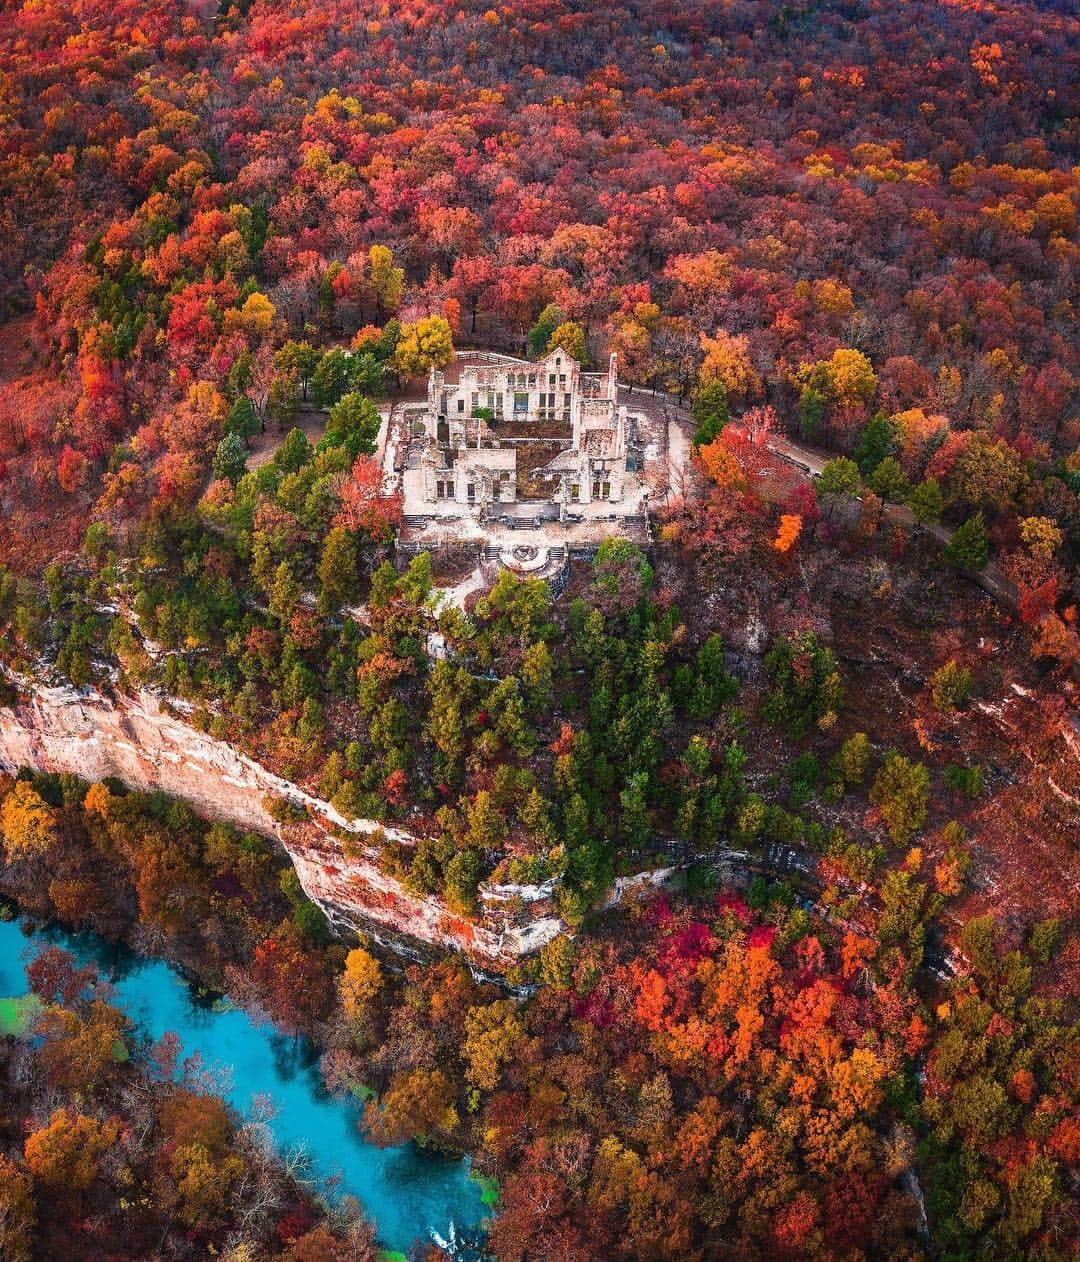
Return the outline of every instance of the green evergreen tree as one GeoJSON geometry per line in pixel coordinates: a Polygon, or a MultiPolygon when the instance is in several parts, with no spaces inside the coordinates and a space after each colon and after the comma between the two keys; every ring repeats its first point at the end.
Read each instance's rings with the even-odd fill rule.
{"type": "Polygon", "coordinates": [[[229,397],[237,401],[245,395],[254,376],[255,360],[250,349],[244,349],[233,362],[226,377],[226,387],[229,397]]]}
{"type": "Polygon", "coordinates": [[[385,560],[373,574],[369,595],[369,604],[374,609],[386,609],[399,592],[399,577],[391,562],[385,560]]]}
{"type": "Polygon", "coordinates": [[[930,775],[924,764],[913,762],[892,750],[887,755],[872,784],[869,796],[872,803],[879,807],[890,835],[897,845],[906,845],[912,837],[925,823],[929,798],[930,775]]]}
{"type": "Polygon", "coordinates": [[[350,366],[350,389],[371,399],[382,398],[386,387],[386,364],[372,352],[364,351],[353,356],[350,366]]]}
{"type": "Polygon", "coordinates": [[[298,342],[290,340],[284,343],[274,356],[274,366],[278,371],[292,376],[302,391],[304,400],[307,399],[312,376],[321,358],[320,352],[306,341],[298,342]]]}
{"type": "Polygon", "coordinates": [[[963,707],[969,698],[972,684],[972,674],[970,669],[962,666],[954,660],[950,660],[934,673],[930,681],[932,698],[935,706],[939,711],[946,713],[963,707]]]}
{"type": "Polygon", "coordinates": [[[484,871],[480,854],[474,849],[465,849],[453,855],[444,866],[443,891],[449,909],[461,915],[468,915],[474,909],[478,888],[484,871]]]}
{"type": "Polygon", "coordinates": [[[267,402],[267,414],[274,422],[279,430],[291,425],[295,418],[299,403],[299,386],[297,378],[292,373],[276,372],[271,382],[267,402]]]}
{"type": "Polygon", "coordinates": [[[694,441],[695,446],[705,445],[713,441],[721,432],[729,421],[729,411],[726,388],[722,382],[715,381],[698,388],[693,397],[691,409],[696,426],[694,441]]]}
{"type": "Polygon", "coordinates": [[[620,794],[621,819],[620,827],[628,845],[637,847],[643,845],[650,835],[650,826],[647,803],[648,776],[643,772],[638,772],[628,778],[620,794]]]}
{"type": "Polygon", "coordinates": [[[409,601],[417,605],[423,604],[431,593],[433,582],[430,553],[422,552],[413,558],[398,583],[398,590],[409,601]]]}
{"type": "Polygon", "coordinates": [[[895,425],[880,411],[867,424],[860,433],[853,452],[854,460],[864,475],[869,475],[888,457],[895,455],[897,449],[895,425]]]}
{"type": "Polygon", "coordinates": [[[940,522],[944,506],[942,493],[938,482],[931,477],[913,489],[909,497],[909,505],[917,522],[926,525],[940,522]]]}
{"type": "Polygon", "coordinates": [[[228,480],[235,485],[246,471],[247,453],[242,438],[236,432],[230,432],[218,443],[212,463],[212,470],[215,478],[228,480]]]}
{"type": "Polygon", "coordinates": [[[342,396],[330,409],[329,418],[324,434],[317,447],[318,451],[341,447],[347,452],[351,464],[361,454],[370,454],[374,453],[381,420],[377,410],[371,401],[359,393],[349,393],[342,396]]]}
{"type": "Polygon", "coordinates": [[[898,503],[903,503],[909,498],[911,486],[898,460],[893,456],[886,456],[875,468],[869,478],[871,489],[882,498],[898,503]]]}
{"type": "Polygon", "coordinates": [[[320,588],[318,603],[319,612],[325,615],[347,603],[355,594],[357,578],[356,569],[356,549],[352,533],[343,527],[336,527],[329,532],[324,542],[318,569],[320,588]]]}
{"type": "Polygon", "coordinates": [[[330,408],[336,403],[349,391],[351,383],[350,354],[338,346],[324,353],[313,372],[311,379],[311,390],[313,402],[319,408],[330,408]]]}
{"type": "Polygon", "coordinates": [[[274,457],[274,464],[281,471],[287,473],[296,472],[311,461],[313,453],[311,446],[305,434],[301,430],[293,428],[286,436],[274,457]]]}
{"type": "Polygon", "coordinates": [[[242,396],[233,403],[227,416],[225,428],[227,434],[236,434],[246,443],[253,435],[259,431],[259,420],[251,400],[246,396],[242,396]]]}
{"type": "Polygon", "coordinates": [[[817,436],[827,409],[827,400],[824,394],[815,388],[807,386],[800,395],[798,415],[800,435],[807,441],[813,441],[817,436]]]}
{"type": "Polygon", "coordinates": [[[435,749],[434,772],[448,784],[455,784],[460,780],[465,752],[466,740],[463,705],[467,703],[471,682],[465,671],[456,671],[444,658],[434,663],[428,682],[430,705],[426,726],[426,736],[435,749]]]}
{"type": "Polygon", "coordinates": [[[853,460],[846,457],[837,457],[825,463],[821,474],[816,483],[816,488],[819,495],[831,495],[841,497],[854,497],[859,494],[861,487],[861,479],[858,467],[853,460]]]}
{"type": "Polygon", "coordinates": [[[559,326],[563,324],[565,318],[561,310],[555,304],[548,304],[541,312],[536,322],[529,331],[527,335],[528,353],[534,358],[538,358],[546,353],[552,335],[559,326]]]}
{"type": "Polygon", "coordinates": [[[301,589],[288,561],[282,560],[276,568],[268,597],[268,607],[272,616],[282,623],[286,623],[290,618],[299,598],[301,589]]]}
{"type": "Polygon", "coordinates": [[[985,525],[983,514],[980,510],[958,527],[945,550],[945,557],[959,568],[975,571],[983,569],[986,565],[989,558],[989,538],[985,525]]]}

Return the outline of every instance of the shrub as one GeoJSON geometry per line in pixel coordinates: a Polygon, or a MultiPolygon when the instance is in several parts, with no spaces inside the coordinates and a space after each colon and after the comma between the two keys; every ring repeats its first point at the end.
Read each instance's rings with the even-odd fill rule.
{"type": "Polygon", "coordinates": [[[982,767],[978,766],[966,767],[962,765],[952,765],[947,768],[945,775],[949,787],[973,800],[977,798],[982,791],[983,777],[982,767]]]}
{"type": "Polygon", "coordinates": [[[935,706],[940,712],[947,712],[962,708],[970,696],[972,680],[971,670],[961,666],[954,660],[950,660],[933,674],[930,682],[932,699],[935,706]]]}
{"type": "Polygon", "coordinates": [[[302,822],[308,818],[306,807],[292,799],[270,793],[263,796],[262,804],[268,815],[278,823],[295,823],[302,822]]]}

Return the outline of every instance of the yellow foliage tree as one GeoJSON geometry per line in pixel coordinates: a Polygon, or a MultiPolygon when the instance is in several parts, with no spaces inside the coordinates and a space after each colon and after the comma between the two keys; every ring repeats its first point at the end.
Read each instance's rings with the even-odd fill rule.
{"type": "Polygon", "coordinates": [[[104,819],[108,818],[113,798],[107,786],[102,783],[94,783],[88,790],[83,802],[83,809],[86,814],[104,819]]]}
{"type": "Polygon", "coordinates": [[[1041,560],[1049,561],[1061,546],[1064,538],[1063,532],[1052,519],[1042,516],[1030,516],[1020,520],[1020,536],[1033,555],[1041,560]]]}
{"type": "Polygon", "coordinates": [[[547,348],[549,352],[560,349],[565,351],[580,363],[584,363],[586,358],[586,347],[585,330],[580,324],[574,321],[566,321],[558,326],[553,332],[549,340],[547,348]]]}
{"type": "Polygon", "coordinates": [[[814,365],[804,365],[799,374],[802,383],[822,392],[837,406],[846,407],[869,402],[877,389],[877,381],[870,359],[860,351],[849,348],[838,348],[829,359],[817,361],[814,365]]]}
{"type": "Polygon", "coordinates": [[[516,1002],[508,999],[470,1009],[465,1017],[467,1035],[463,1050],[466,1067],[466,1077],[471,1084],[483,1090],[493,1091],[498,1084],[502,1067],[512,1056],[516,1043],[525,1034],[516,1002]]]}
{"type": "Polygon", "coordinates": [[[699,373],[699,384],[706,385],[719,381],[724,385],[729,400],[733,402],[745,402],[758,396],[761,391],[761,379],[750,361],[748,337],[733,335],[719,329],[713,337],[701,336],[701,345],[704,352],[704,358],[699,373]]]}
{"type": "Polygon", "coordinates": [[[371,1137],[379,1144],[394,1146],[422,1136],[442,1137],[451,1134],[459,1125],[459,1116],[454,1101],[456,1093],[450,1078],[443,1070],[418,1068],[397,1073],[378,1102],[370,1100],[365,1108],[364,1125],[371,1137]]]}
{"type": "Polygon", "coordinates": [[[60,1109],[54,1112],[48,1124],[31,1134],[25,1141],[24,1152],[27,1165],[36,1179],[49,1186],[81,1191],[86,1189],[98,1175],[101,1157],[116,1141],[120,1128],[117,1122],[104,1122],[70,1110],[60,1109]]]}
{"type": "Polygon", "coordinates": [[[366,1016],[370,1006],[380,993],[383,983],[381,967],[377,959],[361,946],[350,951],[346,959],[344,972],[339,982],[339,990],[345,1015],[351,1021],[362,1021],[366,1016]]]}
{"type": "Polygon", "coordinates": [[[402,325],[400,338],[395,353],[395,366],[404,377],[415,377],[425,375],[434,367],[441,367],[452,360],[454,351],[451,328],[448,321],[442,316],[433,315],[402,325]]]}
{"type": "Polygon", "coordinates": [[[6,796],[0,809],[0,833],[5,841],[9,856],[16,857],[41,855],[47,852],[57,840],[57,831],[55,813],[27,781],[18,781],[6,796]]]}
{"type": "Polygon", "coordinates": [[[1077,214],[1072,199],[1067,192],[1048,193],[1039,198],[1035,207],[1037,221],[1040,227],[1051,233],[1057,233],[1070,238],[1077,228],[1077,214]]]}
{"type": "Polygon", "coordinates": [[[739,490],[745,488],[745,478],[743,470],[737,458],[718,437],[712,442],[697,449],[697,456],[708,476],[721,487],[732,490],[739,490]]]}
{"type": "Polygon", "coordinates": [[[818,309],[827,314],[842,317],[851,315],[855,309],[850,287],[831,279],[821,279],[813,283],[812,292],[813,302],[818,309]]]}
{"type": "Polygon", "coordinates": [[[370,247],[368,255],[368,269],[369,281],[380,315],[394,314],[400,305],[404,285],[404,269],[394,266],[392,251],[386,246],[377,244],[370,247]]]}
{"type": "Polygon", "coordinates": [[[236,1154],[219,1156],[211,1152],[203,1143],[196,1142],[177,1149],[172,1155],[170,1166],[181,1200],[181,1219],[191,1227],[195,1227],[222,1212],[228,1203],[231,1189],[244,1170],[243,1160],[236,1154]]]}
{"type": "Polygon", "coordinates": [[[276,309],[271,301],[262,292],[251,293],[241,308],[227,311],[225,317],[225,332],[240,332],[252,338],[266,337],[272,331],[276,315],[276,309]]]}

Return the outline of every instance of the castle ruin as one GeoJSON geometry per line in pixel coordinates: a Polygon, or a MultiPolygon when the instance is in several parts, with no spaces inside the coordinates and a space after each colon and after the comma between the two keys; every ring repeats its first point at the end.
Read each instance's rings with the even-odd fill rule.
{"type": "Polygon", "coordinates": [[[537,362],[482,353],[462,355],[443,370],[433,369],[428,379],[426,411],[413,422],[403,481],[408,513],[440,516],[467,512],[481,522],[519,516],[521,510],[553,520],[576,521],[600,514],[642,513],[647,496],[639,476],[640,454],[636,449],[633,419],[618,403],[617,360],[612,354],[607,373],[586,373],[565,350],[556,349],[537,362]]]}

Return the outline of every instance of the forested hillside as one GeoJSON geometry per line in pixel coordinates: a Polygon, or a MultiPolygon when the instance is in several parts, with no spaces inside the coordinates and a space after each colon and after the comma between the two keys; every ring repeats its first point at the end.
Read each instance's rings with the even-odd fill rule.
{"type": "MultiPolygon", "coordinates": [[[[0,720],[30,733],[26,762],[0,774],[0,911],[54,920],[164,957],[319,1048],[328,1090],[366,1101],[361,1127],[372,1142],[470,1156],[495,1205],[486,1246],[498,1262],[756,1259],[1066,1262],[1077,1238],[1076,913],[1080,824],[1080,430],[1077,305],[1080,23],[1065,4],[898,0],[484,0],[24,0],[0,8],[0,720]],[[558,582],[480,567],[484,549],[396,547],[404,500],[384,479],[390,422],[463,347],[618,365],[622,399],[650,407],[687,456],[635,541],[614,537],[567,558],[558,582]],[[35,687],[68,698],[140,693],[298,790],[260,803],[266,836],[200,818],[197,774],[184,803],[50,765],[33,744],[35,687]],[[281,850],[317,796],[339,822],[379,821],[366,857],[400,892],[400,920],[421,900],[472,934],[494,900],[547,918],[557,936],[494,978],[470,973],[467,953],[405,964],[386,941],[339,939],[281,850]]],[[[327,1261],[376,1257],[373,1230],[301,1191],[200,1077],[163,1068],[92,978],[52,955],[32,967],[33,1002],[0,1042],[0,1255],[327,1261]]],[[[323,876],[336,878],[360,850],[354,830],[323,827],[323,876]]]]}
{"type": "MultiPolygon", "coordinates": [[[[737,397],[767,394],[791,425],[808,366],[844,345],[867,353],[878,375],[877,393],[809,401],[818,436],[848,448],[872,408],[991,435],[1043,466],[1076,450],[1074,293],[1076,24],[1051,8],[997,4],[524,4],[511,6],[241,3],[45,2],[7,7],[0,28],[3,120],[0,267],[8,313],[34,312],[32,386],[6,399],[5,457],[41,451],[37,479],[70,495],[94,488],[119,441],[140,438],[113,470],[136,501],[191,499],[206,422],[168,423],[194,381],[223,388],[245,350],[259,369],[286,331],[351,337],[364,323],[443,310],[463,335],[515,346],[548,302],[587,327],[592,346],[619,349],[627,378],[690,389],[705,356],[737,397]],[[731,338],[746,337],[751,372],[733,373],[731,338]]],[[[19,337],[8,343],[7,370],[18,367],[19,337]]]]}

